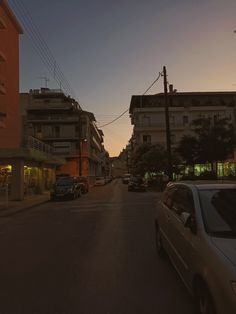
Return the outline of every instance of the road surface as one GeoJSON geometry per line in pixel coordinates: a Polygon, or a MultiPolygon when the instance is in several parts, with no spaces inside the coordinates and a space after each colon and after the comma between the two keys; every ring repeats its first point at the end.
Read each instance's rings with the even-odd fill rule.
{"type": "Polygon", "coordinates": [[[127,192],[127,185],[122,184],[120,180],[115,180],[105,186],[92,188],[89,193],[74,201],[49,202],[40,206],[7,218],[0,218],[0,314],[132,314],[192,314],[192,300],[178,276],[168,260],[161,260],[155,252],[154,235],[154,224],[155,208],[159,193],[151,192],[127,192]]]}

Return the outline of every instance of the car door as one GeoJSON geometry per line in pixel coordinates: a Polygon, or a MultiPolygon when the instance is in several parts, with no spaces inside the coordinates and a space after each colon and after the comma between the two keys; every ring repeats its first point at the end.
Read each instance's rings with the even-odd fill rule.
{"type": "Polygon", "coordinates": [[[158,213],[158,221],[160,229],[161,235],[162,233],[162,238],[163,244],[169,256],[170,255],[172,254],[172,246],[170,238],[171,229],[169,225],[171,220],[173,201],[173,200],[176,190],[177,190],[175,185],[171,185],[171,186],[166,188],[165,193],[164,191],[162,199],[160,202],[160,207],[158,213]]]}
{"type": "Polygon", "coordinates": [[[173,246],[173,261],[178,271],[185,283],[189,286],[191,285],[191,280],[194,267],[194,262],[197,257],[196,250],[196,241],[198,241],[197,235],[187,227],[184,224],[183,213],[187,213],[194,217],[194,201],[192,192],[189,187],[180,185],[177,190],[173,202],[171,220],[169,224],[171,230],[170,235],[173,246]]]}

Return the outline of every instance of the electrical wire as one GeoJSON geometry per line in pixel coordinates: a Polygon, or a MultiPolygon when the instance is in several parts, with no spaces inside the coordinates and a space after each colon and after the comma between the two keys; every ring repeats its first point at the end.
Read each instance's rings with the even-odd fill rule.
{"type": "Polygon", "coordinates": [[[46,42],[43,38],[38,28],[34,23],[31,15],[28,10],[20,0],[14,1],[16,0],[11,0],[12,6],[14,6],[14,10],[25,30],[33,45],[33,47],[36,52],[54,79],[65,92],[70,95],[74,98],[76,98],[76,94],[66,78],[59,65],[56,61],[53,55],[46,42]]]}
{"type": "MultiPolygon", "coordinates": [[[[101,128],[102,128],[107,126],[117,121],[118,120],[130,110],[128,109],[126,110],[116,118],[109,122],[101,126],[98,127],[101,128]]],[[[145,91],[142,95],[142,96],[146,94],[152,87],[160,78],[162,75],[162,71],[161,73],[160,71],[158,76],[153,82],[145,91]]]]}

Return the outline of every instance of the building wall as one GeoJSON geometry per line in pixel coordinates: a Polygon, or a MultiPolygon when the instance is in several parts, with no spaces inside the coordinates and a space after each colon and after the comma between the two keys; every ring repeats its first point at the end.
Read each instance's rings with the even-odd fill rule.
{"type": "Polygon", "coordinates": [[[5,27],[0,27],[0,53],[5,60],[0,61],[0,111],[6,114],[4,121],[4,127],[0,129],[0,148],[16,148],[21,146],[21,124],[19,104],[19,30],[16,26],[12,17],[5,5],[5,1],[0,1],[0,19],[5,25],[5,27]]]}
{"type": "MultiPolygon", "coordinates": [[[[175,102],[175,107],[169,107],[169,115],[171,135],[171,141],[173,146],[178,144],[183,135],[192,133],[193,128],[191,124],[194,119],[201,118],[213,118],[211,119],[229,118],[235,126],[235,106],[232,102],[232,97],[230,98],[222,94],[222,99],[213,95],[212,94],[212,99],[208,96],[207,100],[203,98],[206,105],[201,104],[197,105],[198,97],[197,98],[186,96],[187,100],[182,96],[178,102],[175,102]],[[194,103],[196,105],[190,105],[194,103]]],[[[147,142],[154,144],[158,143],[164,146],[166,145],[165,120],[165,111],[162,103],[158,103],[158,95],[156,98],[156,107],[152,102],[152,106],[134,108],[132,114],[132,123],[134,126],[134,142],[137,144],[141,144],[147,142]]]]}

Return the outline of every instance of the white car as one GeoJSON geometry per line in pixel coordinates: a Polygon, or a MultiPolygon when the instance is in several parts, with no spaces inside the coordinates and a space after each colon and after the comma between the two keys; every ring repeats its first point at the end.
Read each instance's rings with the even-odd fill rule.
{"type": "Polygon", "coordinates": [[[156,244],[159,255],[163,256],[166,252],[184,283],[194,296],[196,312],[198,314],[236,314],[236,184],[224,183],[220,184],[216,183],[178,182],[180,183],[169,183],[163,195],[163,197],[158,206],[155,225],[156,229],[156,244]]]}
{"type": "Polygon", "coordinates": [[[95,186],[101,186],[105,185],[106,182],[104,177],[96,177],[95,180],[95,186]]]}

